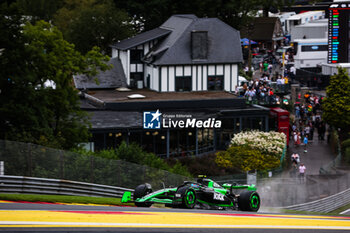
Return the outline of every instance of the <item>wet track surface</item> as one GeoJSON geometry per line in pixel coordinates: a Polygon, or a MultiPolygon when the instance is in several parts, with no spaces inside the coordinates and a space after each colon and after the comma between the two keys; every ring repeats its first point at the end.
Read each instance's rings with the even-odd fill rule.
{"type": "Polygon", "coordinates": [[[215,232],[219,233],[230,232],[246,233],[251,232],[255,233],[278,232],[286,233],[303,232],[307,233],[312,232],[350,232],[350,217],[315,216],[305,215],[294,215],[278,214],[241,212],[237,211],[193,210],[158,208],[143,208],[88,205],[35,204],[27,203],[0,203],[0,231],[3,232],[170,232],[215,232]]]}

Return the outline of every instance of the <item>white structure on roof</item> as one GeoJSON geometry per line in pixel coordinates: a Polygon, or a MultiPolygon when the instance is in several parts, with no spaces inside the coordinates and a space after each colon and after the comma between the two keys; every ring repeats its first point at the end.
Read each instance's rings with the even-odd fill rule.
{"type": "Polygon", "coordinates": [[[350,63],[341,63],[333,64],[323,63],[322,66],[322,74],[327,75],[331,75],[338,74],[338,67],[340,67],[345,68],[348,73],[350,73],[350,63]]]}
{"type": "Polygon", "coordinates": [[[329,19],[325,18],[324,19],[314,20],[310,22],[292,27],[291,34],[290,32],[291,37],[291,41],[293,41],[297,39],[316,39],[327,38],[328,36],[328,20],[329,19]]]}
{"type": "Polygon", "coordinates": [[[292,29],[298,25],[300,25],[316,20],[325,18],[325,12],[323,11],[309,11],[307,12],[306,12],[294,15],[288,18],[286,21],[287,32],[290,33],[291,33],[292,29]]]}

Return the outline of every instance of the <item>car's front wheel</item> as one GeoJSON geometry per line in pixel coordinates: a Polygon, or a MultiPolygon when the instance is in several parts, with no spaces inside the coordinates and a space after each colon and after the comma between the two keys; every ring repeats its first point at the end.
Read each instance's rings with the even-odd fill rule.
{"type": "Polygon", "coordinates": [[[178,189],[176,193],[179,194],[181,194],[182,199],[182,203],[181,207],[185,208],[192,209],[195,207],[197,200],[196,194],[194,190],[187,186],[183,186],[178,189]]]}
{"type": "Polygon", "coordinates": [[[136,187],[134,191],[134,194],[133,199],[134,197],[135,205],[138,207],[150,207],[152,204],[152,202],[138,202],[137,199],[140,198],[141,198],[152,192],[152,188],[150,184],[146,183],[144,184],[142,184],[136,187]]]}

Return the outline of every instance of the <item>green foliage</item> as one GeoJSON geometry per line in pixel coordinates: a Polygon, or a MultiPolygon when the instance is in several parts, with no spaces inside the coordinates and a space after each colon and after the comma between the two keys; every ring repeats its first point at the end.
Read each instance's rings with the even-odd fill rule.
{"type": "Polygon", "coordinates": [[[275,13],[279,10],[281,10],[283,6],[288,6],[292,5],[294,1],[292,0],[258,0],[257,3],[262,8],[263,12],[263,17],[268,17],[268,12],[271,11],[275,13]]]}
{"type": "Polygon", "coordinates": [[[114,0],[117,6],[118,7],[126,10],[128,14],[144,24],[144,29],[149,30],[159,26],[172,15],[177,14],[194,14],[199,17],[217,17],[238,30],[243,26],[245,26],[260,9],[280,8],[288,4],[290,1],[287,2],[283,0],[247,0],[243,1],[231,0],[201,0],[183,1],[161,0],[149,0],[145,1],[141,0],[114,0]]]}
{"type": "Polygon", "coordinates": [[[173,164],[178,161],[186,167],[190,173],[194,176],[202,175],[215,176],[221,176],[229,174],[231,174],[239,172],[238,170],[231,167],[226,168],[220,167],[215,163],[216,158],[217,158],[216,154],[208,154],[210,155],[201,156],[185,157],[181,158],[178,160],[172,159],[168,160],[168,163],[173,164]]]}
{"type": "Polygon", "coordinates": [[[262,153],[258,150],[252,149],[248,147],[244,146],[230,146],[227,151],[222,151],[217,153],[216,163],[220,166],[225,168],[234,167],[244,171],[257,170],[267,170],[275,168],[280,165],[280,161],[278,157],[271,155],[262,153]]]}
{"type": "Polygon", "coordinates": [[[51,20],[56,11],[63,6],[63,0],[17,0],[16,3],[18,7],[18,8],[22,10],[24,15],[29,16],[31,17],[33,22],[37,21],[38,20],[43,20],[47,21],[51,20]]]}
{"type": "Polygon", "coordinates": [[[226,168],[233,167],[245,171],[257,170],[261,171],[274,169],[280,166],[281,158],[284,152],[283,152],[286,145],[286,138],[283,133],[273,132],[246,131],[235,134],[231,141],[231,145],[226,151],[222,151],[217,153],[217,157],[215,161],[219,166],[226,168]]]}
{"type": "Polygon", "coordinates": [[[132,25],[130,24],[131,20],[125,12],[116,8],[114,4],[111,0],[102,1],[92,0],[66,0],[64,5],[65,6],[58,10],[54,18],[54,22],[63,33],[65,38],[70,42],[75,44],[78,51],[85,53],[94,46],[98,46],[106,53],[110,52],[109,46],[119,40],[124,39],[132,35],[133,35],[132,25]]]}
{"type": "Polygon", "coordinates": [[[346,139],[348,140],[344,140],[341,144],[341,147],[344,148],[350,147],[350,139],[346,139]]]}
{"type": "Polygon", "coordinates": [[[8,18],[9,11],[5,10],[2,4],[0,19],[2,32],[10,38],[1,38],[1,44],[4,49],[0,58],[0,138],[15,141],[31,142],[52,147],[67,149],[76,147],[78,143],[87,141],[89,137],[89,116],[80,109],[78,91],[72,86],[72,76],[78,74],[95,75],[98,69],[105,70],[111,68],[105,63],[110,59],[98,52],[97,46],[88,52],[85,56],[76,51],[73,45],[64,40],[61,33],[57,28],[46,22],[40,20],[34,25],[27,23],[23,26],[22,17],[16,11],[8,18]],[[46,81],[54,82],[55,88],[45,86],[46,81]]]}
{"type": "Polygon", "coordinates": [[[346,163],[350,164],[350,139],[346,139],[348,140],[345,140],[341,143],[342,153],[344,155],[344,159],[346,163]]]}
{"type": "Polygon", "coordinates": [[[345,139],[349,136],[348,133],[350,129],[350,79],[345,69],[340,67],[338,69],[338,74],[333,75],[330,79],[330,83],[326,91],[328,97],[324,100],[323,107],[323,114],[324,118],[329,124],[337,129],[339,128],[341,130],[339,136],[341,140],[345,139]]]}
{"type": "Polygon", "coordinates": [[[344,149],[344,159],[347,164],[350,164],[350,147],[348,147],[344,149]]]}
{"type": "Polygon", "coordinates": [[[109,159],[117,160],[121,160],[136,164],[145,165],[149,167],[168,171],[172,173],[178,174],[189,177],[191,176],[186,166],[182,166],[180,162],[172,163],[174,164],[170,165],[164,160],[154,154],[143,151],[141,147],[137,143],[132,143],[128,145],[124,140],[116,149],[105,150],[94,152],[88,152],[82,149],[74,150],[74,152],[81,154],[98,157],[109,159]]]}

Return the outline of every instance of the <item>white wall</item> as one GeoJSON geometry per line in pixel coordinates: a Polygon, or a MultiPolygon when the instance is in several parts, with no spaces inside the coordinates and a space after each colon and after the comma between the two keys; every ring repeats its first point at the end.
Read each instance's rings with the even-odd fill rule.
{"type": "Polygon", "coordinates": [[[168,71],[167,67],[161,67],[161,89],[162,93],[164,91],[168,91],[168,71]]]}
{"type": "Polygon", "coordinates": [[[153,67],[152,69],[151,80],[151,89],[157,91],[159,91],[159,72],[157,67],[153,67]]]}
{"type": "MultiPolygon", "coordinates": [[[[130,50],[124,50],[126,51],[116,49],[112,49],[112,58],[118,57],[118,50],[119,52],[119,57],[121,61],[125,74],[126,80],[128,85],[130,85],[130,73],[133,72],[144,72],[144,80],[146,83],[146,78],[149,72],[149,71],[146,64],[130,64],[130,50]]],[[[139,49],[143,50],[144,55],[148,53],[151,48],[156,44],[157,40],[154,40],[138,46],[131,49],[139,49]]],[[[160,87],[156,88],[159,89],[159,88],[160,87]]]]}
{"type": "Polygon", "coordinates": [[[114,48],[112,48],[112,58],[118,57],[118,50],[114,48]]]}
{"type": "MultiPolygon", "coordinates": [[[[123,70],[124,70],[127,83],[127,85],[130,85],[130,52],[129,50],[125,51],[119,50],[119,57],[121,61],[122,67],[123,65],[123,70]]],[[[118,52],[114,52],[114,55],[118,56],[118,52]]],[[[113,54],[112,55],[113,57],[113,54]]]]}
{"type": "MultiPolygon", "coordinates": [[[[175,80],[176,76],[192,76],[192,91],[207,91],[207,85],[208,75],[212,76],[216,75],[224,77],[224,91],[234,91],[235,87],[238,83],[238,64],[226,64],[224,65],[204,65],[182,66],[164,66],[160,68],[161,70],[160,74],[161,76],[161,92],[175,92],[175,80]]],[[[155,74],[152,70],[151,79],[151,89],[155,90],[159,90],[159,82],[158,73],[155,74]]],[[[146,73],[150,73],[150,72],[146,67],[146,73]]]]}
{"type": "Polygon", "coordinates": [[[231,84],[232,84],[230,88],[232,89],[229,91],[235,91],[235,87],[238,86],[238,66],[237,64],[233,64],[231,67],[231,84]]]}
{"type": "Polygon", "coordinates": [[[225,65],[224,68],[224,90],[229,91],[231,91],[231,81],[232,83],[231,74],[231,66],[229,65],[225,65]]]}

